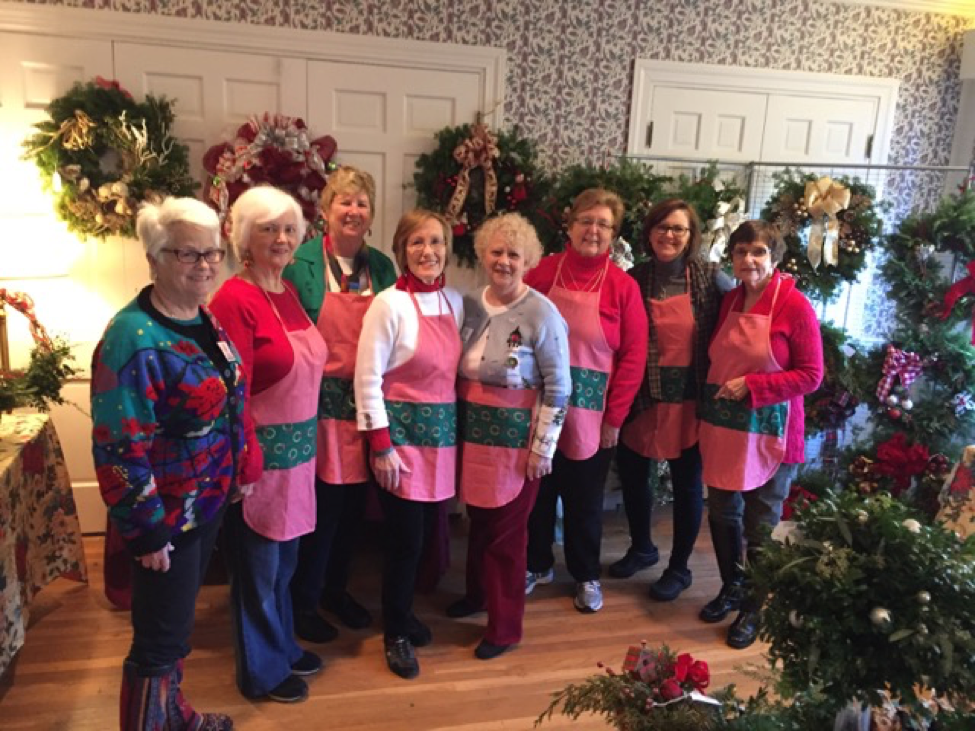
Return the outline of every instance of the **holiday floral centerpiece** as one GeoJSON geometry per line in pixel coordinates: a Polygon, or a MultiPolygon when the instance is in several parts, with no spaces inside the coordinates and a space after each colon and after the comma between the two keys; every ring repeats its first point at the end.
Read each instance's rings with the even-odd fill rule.
{"type": "Polygon", "coordinates": [[[327,135],[312,139],[303,119],[265,112],[251,117],[247,123],[239,127],[232,142],[225,142],[212,146],[204,155],[203,166],[209,175],[205,189],[205,200],[216,209],[223,223],[231,206],[244,191],[257,185],[268,184],[287,191],[299,202],[307,224],[306,239],[322,234],[318,203],[329,173],[337,167],[332,160],[337,148],[335,139],[327,135]]]}
{"type": "Polygon", "coordinates": [[[677,655],[665,646],[650,649],[645,642],[629,648],[621,672],[599,664],[604,673],[592,676],[579,684],[572,684],[554,694],[549,706],[536,721],[536,727],[558,712],[577,720],[583,713],[593,713],[604,716],[614,727],[623,731],[712,731],[724,727],[724,705],[734,697],[730,689],[711,697],[703,694],[711,682],[708,664],[685,653],[677,655]]]}

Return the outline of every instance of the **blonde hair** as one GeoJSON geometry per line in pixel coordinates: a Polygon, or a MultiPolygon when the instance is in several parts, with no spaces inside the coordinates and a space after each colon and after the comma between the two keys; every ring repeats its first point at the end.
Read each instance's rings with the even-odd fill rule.
{"type": "Polygon", "coordinates": [[[372,175],[352,166],[343,166],[331,173],[328,177],[327,183],[320,196],[320,205],[323,216],[327,216],[327,212],[336,196],[344,194],[350,194],[365,193],[369,201],[371,215],[375,216],[376,204],[376,185],[372,175]]]}
{"type": "Polygon", "coordinates": [[[622,224],[625,207],[623,202],[619,195],[614,192],[600,188],[589,188],[578,194],[573,201],[571,208],[566,217],[566,225],[571,226],[582,213],[598,206],[605,206],[609,208],[613,217],[613,236],[618,236],[622,224]]]}
{"type": "Polygon", "coordinates": [[[273,186],[263,185],[246,190],[234,203],[230,213],[231,225],[230,238],[237,261],[244,262],[250,257],[250,239],[251,229],[257,222],[275,219],[289,212],[294,213],[297,230],[297,239],[299,243],[303,240],[306,227],[306,223],[300,205],[290,194],[273,186]]]}
{"type": "Polygon", "coordinates": [[[408,269],[406,250],[407,240],[413,233],[417,229],[427,221],[432,219],[438,222],[443,229],[444,239],[447,249],[444,260],[444,270],[449,262],[449,252],[452,245],[452,228],[441,214],[425,209],[414,209],[403,214],[397,225],[393,238],[392,249],[395,261],[401,273],[406,273],[408,269]]]}
{"type": "Polygon", "coordinates": [[[180,223],[194,225],[204,229],[212,237],[214,248],[222,248],[220,240],[220,224],[216,212],[209,206],[194,198],[186,197],[168,197],[160,203],[144,203],[137,214],[136,227],[137,235],[147,255],[155,261],[162,249],[169,247],[172,243],[171,227],[180,223]]]}
{"type": "Polygon", "coordinates": [[[479,260],[483,261],[484,254],[495,238],[502,237],[506,244],[520,250],[523,256],[526,270],[531,269],[537,265],[543,253],[543,249],[534,226],[523,216],[515,211],[493,217],[484,222],[475,234],[474,245],[475,252],[479,260]]]}

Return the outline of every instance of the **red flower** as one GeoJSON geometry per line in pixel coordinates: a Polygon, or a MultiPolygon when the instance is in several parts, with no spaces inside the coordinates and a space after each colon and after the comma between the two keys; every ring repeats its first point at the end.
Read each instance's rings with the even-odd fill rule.
{"type": "Polygon", "coordinates": [[[706,662],[697,660],[688,668],[687,677],[698,691],[702,691],[708,687],[710,681],[709,668],[706,662]]]}
{"type": "Polygon", "coordinates": [[[876,473],[893,478],[900,493],[908,488],[913,477],[924,472],[927,466],[930,456],[928,448],[922,444],[908,445],[906,433],[901,432],[877,447],[877,461],[872,468],[876,473]]]}
{"type": "Polygon", "coordinates": [[[793,484],[790,489],[790,493],[783,504],[782,511],[782,520],[792,520],[796,512],[808,506],[812,502],[818,500],[816,495],[806,490],[798,484],[793,484]]]}
{"type": "Polygon", "coordinates": [[[184,355],[191,356],[199,354],[200,352],[199,348],[192,342],[185,340],[181,340],[174,346],[174,350],[184,355]]]}
{"type": "Polygon", "coordinates": [[[679,698],[684,695],[684,692],[677,680],[672,678],[665,681],[660,685],[659,690],[661,697],[665,700],[673,700],[679,698]]]}
{"type": "Polygon", "coordinates": [[[679,683],[683,683],[687,678],[687,672],[693,662],[693,659],[691,655],[687,653],[678,655],[676,664],[674,670],[674,677],[679,683]]]}
{"type": "Polygon", "coordinates": [[[221,380],[215,377],[209,377],[196,387],[181,383],[178,389],[189,396],[186,402],[186,408],[195,412],[201,420],[208,421],[213,419],[219,414],[226,396],[226,390],[221,380]]]}

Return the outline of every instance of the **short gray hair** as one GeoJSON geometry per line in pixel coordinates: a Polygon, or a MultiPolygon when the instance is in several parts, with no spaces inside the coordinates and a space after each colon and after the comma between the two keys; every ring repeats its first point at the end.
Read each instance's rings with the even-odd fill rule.
{"type": "Polygon", "coordinates": [[[273,186],[265,185],[252,188],[244,192],[234,203],[230,213],[230,237],[235,256],[241,263],[249,257],[249,242],[252,225],[261,220],[275,219],[288,212],[292,212],[295,216],[299,244],[304,238],[306,223],[300,205],[290,194],[273,186]]]}
{"type": "Polygon", "coordinates": [[[180,223],[194,225],[204,229],[212,237],[214,248],[222,248],[220,240],[220,224],[216,212],[209,206],[194,198],[186,197],[168,197],[160,203],[145,203],[139,210],[136,223],[137,235],[147,255],[156,261],[161,250],[172,244],[171,227],[180,223]]]}
{"type": "Polygon", "coordinates": [[[493,217],[484,222],[475,232],[474,247],[478,260],[483,261],[484,254],[494,238],[498,236],[503,237],[506,243],[521,250],[523,256],[526,271],[535,267],[538,263],[543,253],[543,249],[534,226],[523,216],[515,211],[493,217]]]}

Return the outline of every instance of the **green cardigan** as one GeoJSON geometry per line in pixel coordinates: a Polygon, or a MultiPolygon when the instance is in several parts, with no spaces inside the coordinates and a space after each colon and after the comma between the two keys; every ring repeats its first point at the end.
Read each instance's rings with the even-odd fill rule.
{"type": "MultiPolygon", "coordinates": [[[[325,264],[322,237],[318,236],[304,243],[296,250],[293,263],[285,268],[283,277],[295,285],[302,305],[313,322],[317,322],[326,289],[325,264]]],[[[372,247],[368,247],[368,263],[374,294],[394,285],[397,276],[392,261],[383,253],[372,247]]]]}

